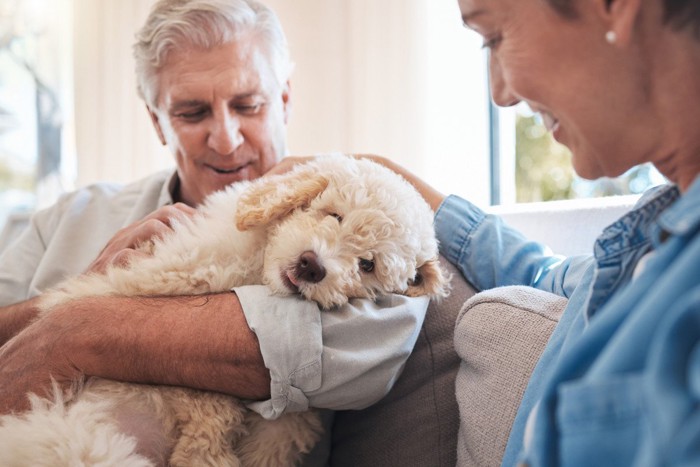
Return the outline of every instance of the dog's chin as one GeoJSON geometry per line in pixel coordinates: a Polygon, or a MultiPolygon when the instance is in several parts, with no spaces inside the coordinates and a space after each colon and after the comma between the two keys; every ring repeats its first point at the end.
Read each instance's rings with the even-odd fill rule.
{"type": "Polygon", "coordinates": [[[274,293],[280,295],[289,295],[296,294],[300,295],[303,299],[317,303],[321,309],[326,310],[337,308],[344,305],[348,302],[348,297],[341,293],[329,293],[317,284],[310,284],[295,278],[291,270],[281,269],[274,280],[269,281],[268,284],[274,293]]]}
{"type": "Polygon", "coordinates": [[[330,310],[338,308],[348,303],[348,297],[341,293],[331,293],[316,285],[310,285],[306,287],[302,286],[300,289],[300,293],[305,300],[311,301],[317,303],[322,310],[330,310]]]}
{"type": "Polygon", "coordinates": [[[287,293],[296,294],[301,293],[299,288],[298,283],[294,277],[291,272],[283,270],[280,274],[280,281],[282,286],[286,289],[287,293]]]}

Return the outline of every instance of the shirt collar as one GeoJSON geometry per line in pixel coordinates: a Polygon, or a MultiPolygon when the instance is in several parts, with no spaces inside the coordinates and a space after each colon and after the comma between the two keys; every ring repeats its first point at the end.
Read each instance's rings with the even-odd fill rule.
{"type": "Polygon", "coordinates": [[[700,225],[700,176],[698,176],[688,189],[675,203],[662,213],[659,219],[659,224],[663,230],[672,235],[684,236],[696,231],[700,225]]]}
{"type": "Polygon", "coordinates": [[[678,188],[674,185],[666,184],[647,190],[638,201],[633,209],[605,229],[597,240],[594,247],[595,255],[600,261],[606,261],[614,257],[625,254],[633,249],[639,249],[650,242],[650,235],[653,239],[655,230],[662,231],[658,224],[658,220],[661,214],[676,202],[679,196],[678,188]]]}
{"type": "Polygon", "coordinates": [[[179,187],[180,182],[178,175],[177,170],[174,170],[172,174],[167,178],[161,189],[160,194],[158,200],[158,206],[172,205],[175,201],[175,195],[179,187]]]}

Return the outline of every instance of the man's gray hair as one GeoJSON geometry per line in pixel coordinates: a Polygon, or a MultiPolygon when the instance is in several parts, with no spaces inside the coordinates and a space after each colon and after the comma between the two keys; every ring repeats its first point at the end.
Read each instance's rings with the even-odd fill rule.
{"type": "Polygon", "coordinates": [[[152,8],[144,25],[137,34],[133,50],[134,54],[138,93],[149,106],[155,106],[158,98],[158,73],[167,60],[169,53],[173,48],[192,46],[208,49],[237,40],[242,34],[253,34],[269,61],[278,83],[282,85],[289,79],[292,69],[286,37],[278,18],[270,8],[255,0],[158,0],[152,8]]]}

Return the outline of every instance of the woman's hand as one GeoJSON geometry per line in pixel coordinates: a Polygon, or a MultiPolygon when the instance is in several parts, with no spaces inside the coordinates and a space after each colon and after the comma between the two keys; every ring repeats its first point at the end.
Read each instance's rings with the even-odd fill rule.
{"type": "Polygon", "coordinates": [[[315,159],[318,156],[286,156],[277,164],[268,171],[264,176],[273,175],[277,175],[285,173],[289,171],[297,165],[305,163],[315,159]]]}
{"type": "MultiPolygon", "coordinates": [[[[390,159],[382,156],[371,154],[351,154],[352,157],[359,158],[368,159],[385,167],[395,172],[404,178],[413,185],[434,211],[436,211],[445,198],[443,194],[418,177],[390,159]]],[[[284,173],[290,170],[295,166],[309,161],[318,156],[288,156],[284,158],[265,175],[272,175],[284,173]]]]}
{"type": "Polygon", "coordinates": [[[445,196],[426,182],[389,158],[377,155],[369,154],[355,154],[353,157],[369,159],[395,172],[409,182],[421,195],[435,213],[445,198],[445,196]]]}

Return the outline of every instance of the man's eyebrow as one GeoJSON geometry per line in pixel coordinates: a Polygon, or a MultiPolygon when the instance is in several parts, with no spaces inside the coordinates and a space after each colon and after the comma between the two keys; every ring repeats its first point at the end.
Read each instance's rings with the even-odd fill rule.
{"type": "Polygon", "coordinates": [[[171,111],[176,111],[180,110],[199,106],[205,104],[205,102],[200,100],[196,100],[192,99],[193,100],[188,100],[178,101],[172,104],[170,108],[171,111]]]}
{"type": "Polygon", "coordinates": [[[247,92],[243,93],[237,94],[232,98],[233,101],[237,101],[242,100],[254,98],[259,96],[259,93],[255,92],[247,92]]]}

